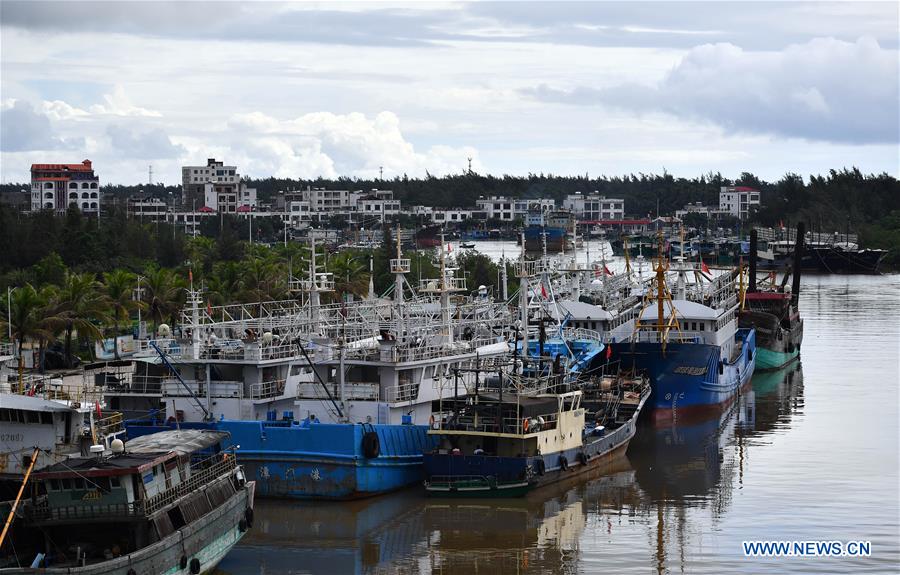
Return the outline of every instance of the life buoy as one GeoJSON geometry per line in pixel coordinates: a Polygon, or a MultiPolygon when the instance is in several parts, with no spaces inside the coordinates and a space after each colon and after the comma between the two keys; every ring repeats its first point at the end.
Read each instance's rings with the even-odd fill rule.
{"type": "Polygon", "coordinates": [[[240,519],[238,524],[238,528],[241,533],[245,532],[247,529],[247,523],[245,519],[240,519]]]}
{"type": "Polygon", "coordinates": [[[248,507],[245,511],[244,515],[248,528],[251,528],[253,526],[254,518],[254,513],[253,509],[248,507]]]}
{"type": "Polygon", "coordinates": [[[182,570],[186,568],[188,564],[188,560],[186,556],[182,555],[179,562],[179,566],[182,570]]]}
{"type": "Polygon", "coordinates": [[[559,462],[560,468],[564,471],[568,469],[568,461],[565,455],[561,455],[559,458],[559,462]]]}
{"type": "Polygon", "coordinates": [[[201,568],[200,560],[195,557],[190,560],[190,573],[193,575],[199,575],[201,568]]]}
{"type": "Polygon", "coordinates": [[[362,444],[363,453],[366,458],[370,459],[379,457],[380,451],[380,441],[377,432],[373,431],[369,431],[363,435],[362,444]]]}
{"type": "Polygon", "coordinates": [[[721,360],[718,365],[718,370],[720,375],[724,374],[724,364],[721,360]]]}
{"type": "Polygon", "coordinates": [[[533,466],[537,474],[543,476],[545,472],[545,464],[543,459],[538,459],[534,461],[533,466]]]}
{"type": "Polygon", "coordinates": [[[524,418],[523,421],[523,431],[527,433],[529,429],[529,418],[524,418]]]}
{"type": "Polygon", "coordinates": [[[582,465],[586,465],[587,464],[589,459],[586,453],[584,452],[579,452],[577,456],[578,460],[582,465]]]}
{"type": "Polygon", "coordinates": [[[433,415],[432,414],[429,418],[429,424],[430,428],[435,429],[436,429],[435,424],[435,419],[433,415]]]}
{"type": "Polygon", "coordinates": [[[127,571],[126,575],[136,575],[136,571],[132,568],[127,571]]]}

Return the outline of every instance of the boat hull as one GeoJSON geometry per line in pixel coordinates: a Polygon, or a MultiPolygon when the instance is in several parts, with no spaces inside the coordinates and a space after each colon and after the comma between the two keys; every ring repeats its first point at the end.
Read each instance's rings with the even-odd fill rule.
{"type": "Polygon", "coordinates": [[[241,447],[237,452],[238,461],[244,466],[247,476],[256,480],[260,497],[304,499],[357,499],[392,491],[423,480],[423,453],[433,448],[436,443],[427,433],[427,426],[393,425],[328,424],[269,426],[263,422],[223,421],[216,424],[217,428],[231,433],[231,442],[241,447]],[[377,457],[367,457],[363,446],[365,433],[374,432],[378,435],[379,451],[377,457]]]}
{"type": "Polygon", "coordinates": [[[245,484],[239,492],[205,516],[172,533],[163,539],[136,552],[106,561],[80,567],[16,568],[0,570],[4,575],[32,573],[86,575],[126,575],[146,573],[169,575],[189,575],[193,572],[191,566],[195,559],[199,562],[199,574],[213,573],[217,565],[246,533],[248,510],[253,508],[254,485],[252,481],[245,484]],[[185,558],[185,566],[181,568],[182,558],[185,558]]]}
{"type": "Polygon", "coordinates": [[[470,498],[506,498],[523,496],[530,491],[592,471],[603,469],[625,455],[629,442],[635,435],[640,405],[632,418],[612,432],[576,448],[530,457],[500,457],[485,455],[474,455],[468,456],[434,452],[425,454],[426,494],[433,497],[470,498]],[[473,476],[484,478],[479,482],[443,481],[446,477],[463,478],[473,476]]]}
{"type": "Polygon", "coordinates": [[[750,383],[755,367],[755,331],[742,328],[739,332],[741,350],[737,358],[731,362],[722,360],[719,346],[694,343],[669,343],[663,351],[659,343],[643,342],[612,344],[610,362],[620,361],[622,367],[646,373],[651,383],[651,396],[647,407],[653,422],[668,421],[677,416],[701,416],[731,402],[741,388],[750,383]]]}

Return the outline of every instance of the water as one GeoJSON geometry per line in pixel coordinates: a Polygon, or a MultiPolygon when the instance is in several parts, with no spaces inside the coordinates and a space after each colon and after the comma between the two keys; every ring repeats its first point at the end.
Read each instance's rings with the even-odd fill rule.
{"type": "MultiPolygon", "coordinates": [[[[900,523],[898,457],[898,352],[900,348],[900,275],[875,277],[808,276],[802,281],[801,308],[806,324],[801,363],[772,374],[756,374],[751,389],[722,415],[698,422],[681,422],[662,428],[642,427],[619,469],[607,475],[550,487],[521,500],[463,502],[424,498],[420,487],[365,501],[338,504],[258,500],[255,527],[220,565],[222,573],[651,573],[842,573],[847,572],[896,573],[900,568],[900,523]],[[741,544],[745,540],[870,540],[871,558],[745,558],[741,544]]],[[[511,241],[506,256],[518,253],[511,241]]]]}

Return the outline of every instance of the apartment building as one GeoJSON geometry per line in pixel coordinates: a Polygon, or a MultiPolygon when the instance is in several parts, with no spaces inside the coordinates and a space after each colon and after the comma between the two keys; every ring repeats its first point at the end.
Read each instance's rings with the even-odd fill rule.
{"type": "Polygon", "coordinates": [[[576,218],[582,221],[617,220],[624,219],[624,199],[614,198],[607,198],[596,192],[589,194],[583,194],[579,193],[567,195],[563,202],[563,207],[575,214],[576,218]]]}
{"type": "Polygon", "coordinates": [[[760,205],[760,192],[753,188],[742,186],[724,186],[720,188],[719,205],[720,210],[725,211],[742,220],[746,220],[754,209],[760,205]]]}
{"type": "Polygon", "coordinates": [[[52,210],[59,214],[65,213],[69,206],[77,206],[84,214],[99,215],[101,198],[99,178],[95,173],[90,160],[85,160],[79,164],[31,164],[31,211],[52,210]]]}

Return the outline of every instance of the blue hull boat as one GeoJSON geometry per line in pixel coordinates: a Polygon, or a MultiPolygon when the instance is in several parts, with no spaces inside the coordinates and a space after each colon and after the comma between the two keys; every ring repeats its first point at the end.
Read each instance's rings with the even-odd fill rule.
{"type": "Polygon", "coordinates": [[[641,342],[612,344],[612,361],[619,361],[622,367],[646,373],[650,380],[652,392],[649,403],[654,421],[666,420],[676,416],[700,415],[706,410],[719,408],[724,404],[731,402],[741,388],[749,383],[754,372],[755,332],[751,329],[739,329],[735,334],[735,352],[731,358],[722,358],[720,346],[698,343],[668,343],[664,350],[658,342],[641,342]]]}
{"type": "MultiPolygon", "coordinates": [[[[328,499],[341,500],[368,497],[395,490],[423,480],[423,453],[436,447],[436,439],[427,434],[428,426],[405,425],[329,424],[286,419],[263,421],[222,420],[208,423],[181,424],[182,428],[204,427],[230,432],[230,445],[240,446],[235,453],[248,478],[256,479],[256,494],[262,497],[306,499],[328,499]]],[[[132,424],[127,426],[129,438],[172,428],[172,425],[158,426],[132,424]]]]}

